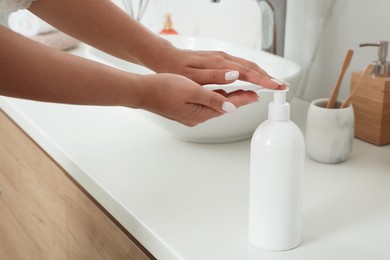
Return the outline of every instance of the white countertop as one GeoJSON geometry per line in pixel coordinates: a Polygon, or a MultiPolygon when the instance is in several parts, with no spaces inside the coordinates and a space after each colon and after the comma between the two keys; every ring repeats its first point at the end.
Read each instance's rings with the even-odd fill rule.
{"type": "MultiPolygon", "coordinates": [[[[0,97],[0,107],[22,128],[158,259],[229,260],[260,259],[291,260],[318,259],[390,259],[390,145],[379,147],[355,139],[350,158],[344,163],[332,165],[320,164],[307,158],[304,179],[304,234],[302,244],[294,250],[282,252],[271,252],[258,249],[249,244],[247,235],[249,169],[249,154],[250,140],[226,144],[216,144],[210,145],[181,142],[163,134],[135,110],[117,107],[95,107],[54,104],[0,97]]],[[[292,119],[303,128],[308,103],[294,98],[292,105],[292,119]]]]}

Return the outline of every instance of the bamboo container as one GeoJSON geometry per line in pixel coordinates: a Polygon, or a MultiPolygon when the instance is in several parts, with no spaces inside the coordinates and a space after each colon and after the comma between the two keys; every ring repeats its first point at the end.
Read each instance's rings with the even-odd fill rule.
{"type": "MultiPolygon", "coordinates": [[[[352,103],[354,111],[355,123],[355,128],[354,132],[355,137],[377,145],[383,145],[390,144],[390,77],[367,77],[365,84],[358,89],[357,90],[352,99],[352,103]]],[[[361,72],[352,73],[351,82],[351,93],[360,78],[361,72]]]]}

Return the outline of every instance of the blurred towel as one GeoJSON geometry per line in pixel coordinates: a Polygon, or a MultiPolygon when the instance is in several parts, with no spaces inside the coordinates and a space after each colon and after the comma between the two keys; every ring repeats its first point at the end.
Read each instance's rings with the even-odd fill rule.
{"type": "Polygon", "coordinates": [[[25,36],[31,36],[49,32],[51,31],[55,31],[56,29],[30,12],[26,10],[21,10],[10,14],[8,18],[8,24],[10,28],[14,31],[19,33],[25,36]]]}
{"type": "Polygon", "coordinates": [[[33,40],[50,47],[60,50],[69,50],[73,48],[77,47],[80,42],[68,35],[57,30],[49,24],[39,18],[32,13],[26,10],[21,10],[14,13],[11,13],[8,18],[8,24],[10,28],[14,31],[30,38],[33,40]]]}
{"type": "Polygon", "coordinates": [[[80,42],[77,40],[71,37],[70,36],[59,31],[55,31],[49,33],[32,36],[30,38],[47,46],[60,50],[69,50],[74,48],[77,47],[80,42]]]}

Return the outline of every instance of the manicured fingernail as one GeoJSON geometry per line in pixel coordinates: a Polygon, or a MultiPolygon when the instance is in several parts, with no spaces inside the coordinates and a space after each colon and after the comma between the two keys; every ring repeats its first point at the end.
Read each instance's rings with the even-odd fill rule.
{"type": "Polygon", "coordinates": [[[289,86],[291,84],[281,79],[273,79],[275,78],[271,79],[271,80],[279,85],[289,86]]]}
{"type": "Polygon", "coordinates": [[[231,113],[236,111],[237,109],[235,105],[229,102],[225,101],[222,105],[221,109],[227,113],[231,113]]]}
{"type": "Polygon", "coordinates": [[[230,80],[234,80],[238,79],[239,75],[239,72],[237,71],[230,71],[226,73],[225,74],[225,80],[230,81],[230,80]]]}

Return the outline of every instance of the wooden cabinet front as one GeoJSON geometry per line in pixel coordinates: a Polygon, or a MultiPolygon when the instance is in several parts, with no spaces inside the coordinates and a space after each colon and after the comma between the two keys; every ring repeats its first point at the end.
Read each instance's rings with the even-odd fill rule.
{"type": "Polygon", "coordinates": [[[0,259],[24,260],[29,259],[95,259],[132,259],[137,260],[156,259],[148,252],[81,188],[66,173],[0,110],[0,255],[0,259]]]}

